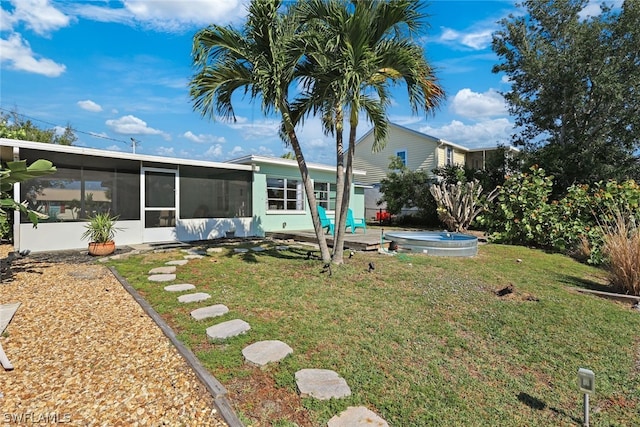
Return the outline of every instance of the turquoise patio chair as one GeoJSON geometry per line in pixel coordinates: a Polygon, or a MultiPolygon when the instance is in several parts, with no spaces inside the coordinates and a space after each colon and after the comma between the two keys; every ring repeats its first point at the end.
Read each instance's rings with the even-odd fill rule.
{"type": "Polygon", "coordinates": [[[364,233],[366,233],[366,223],[365,218],[361,218],[355,219],[353,213],[352,209],[348,208],[347,216],[346,227],[347,228],[351,227],[351,230],[354,235],[356,231],[356,228],[363,228],[364,233]]]}
{"type": "Polygon", "coordinates": [[[331,219],[327,216],[325,208],[319,205],[317,207],[319,216],[320,218],[322,228],[328,228],[328,232],[330,232],[332,236],[333,234],[334,236],[334,223],[332,219],[331,219]]]}

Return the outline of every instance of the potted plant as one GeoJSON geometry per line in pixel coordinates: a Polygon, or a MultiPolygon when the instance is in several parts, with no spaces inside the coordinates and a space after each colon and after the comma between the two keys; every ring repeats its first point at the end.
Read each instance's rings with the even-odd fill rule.
{"type": "Polygon", "coordinates": [[[87,239],[90,241],[88,249],[90,255],[99,256],[109,255],[115,251],[115,244],[114,239],[116,232],[121,229],[115,226],[117,218],[112,216],[108,213],[96,213],[85,226],[86,229],[82,236],[82,239],[87,239]]]}

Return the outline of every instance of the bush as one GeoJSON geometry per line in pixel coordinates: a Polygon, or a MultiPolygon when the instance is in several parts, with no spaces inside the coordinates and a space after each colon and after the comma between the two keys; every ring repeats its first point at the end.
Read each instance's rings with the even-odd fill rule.
{"type": "Polygon", "coordinates": [[[603,233],[603,252],[606,257],[606,261],[605,265],[608,272],[610,284],[619,291],[627,294],[640,295],[640,230],[633,214],[629,212],[625,214],[618,209],[613,215],[613,221],[601,226],[603,233]]]}

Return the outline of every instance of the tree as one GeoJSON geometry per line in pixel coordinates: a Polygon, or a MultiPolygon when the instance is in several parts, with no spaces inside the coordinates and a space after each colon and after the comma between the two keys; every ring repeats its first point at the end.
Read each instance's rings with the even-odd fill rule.
{"type": "Polygon", "coordinates": [[[436,203],[428,188],[433,182],[426,171],[422,170],[412,171],[406,167],[399,157],[396,157],[391,160],[386,178],[382,179],[380,190],[382,197],[379,203],[386,203],[386,210],[393,215],[397,215],[401,213],[404,208],[418,208],[418,214],[427,225],[436,225],[439,223],[436,212],[436,203]]]}
{"type": "Polygon", "coordinates": [[[55,129],[41,129],[36,126],[29,120],[24,120],[22,115],[16,112],[10,114],[4,113],[0,113],[0,137],[12,139],[32,141],[37,142],[50,143],[62,145],[72,145],[77,139],[74,133],[74,129],[68,123],[61,134],[55,129]]]}
{"type": "Polygon", "coordinates": [[[528,164],[539,164],[556,177],[556,192],[562,191],[574,183],[590,183],[602,180],[640,177],[637,150],[640,146],[640,49],[640,4],[635,0],[625,0],[619,12],[602,5],[600,15],[583,18],[581,14],[589,0],[568,0],[548,1],[526,0],[522,4],[528,13],[524,16],[512,16],[501,21],[502,29],[493,35],[493,48],[502,62],[494,66],[493,71],[505,73],[511,83],[511,90],[503,94],[516,118],[515,124],[521,131],[513,137],[515,145],[524,146],[528,164]]]}
{"type": "Polygon", "coordinates": [[[299,167],[323,261],[329,262],[331,257],[318,214],[314,190],[300,144],[295,129],[295,123],[292,117],[290,89],[295,82],[295,72],[305,52],[305,35],[292,8],[288,7],[281,11],[282,2],[278,0],[253,0],[249,7],[247,21],[241,30],[217,25],[212,25],[197,32],[193,41],[193,64],[197,70],[190,83],[190,95],[194,103],[194,109],[200,111],[202,116],[212,118],[218,113],[225,119],[236,120],[231,98],[239,89],[248,94],[252,100],[260,98],[263,112],[269,114],[275,111],[280,114],[283,140],[292,147],[299,167]]]}
{"type": "Polygon", "coordinates": [[[334,243],[333,263],[343,263],[343,248],[347,210],[349,205],[356,135],[361,113],[374,125],[375,149],[381,150],[386,142],[387,126],[386,110],[390,103],[390,85],[403,83],[407,90],[408,102],[414,113],[432,111],[445,95],[437,83],[432,69],[425,59],[425,52],[411,37],[424,29],[426,15],[422,13],[420,3],[412,0],[375,1],[312,0],[299,3],[298,8],[311,36],[305,60],[300,68],[306,91],[296,106],[299,110],[294,117],[301,119],[306,112],[318,112],[322,115],[326,132],[335,134],[337,159],[336,234],[334,243]],[[348,147],[346,165],[344,161],[343,130],[345,117],[349,125],[348,147]]]}

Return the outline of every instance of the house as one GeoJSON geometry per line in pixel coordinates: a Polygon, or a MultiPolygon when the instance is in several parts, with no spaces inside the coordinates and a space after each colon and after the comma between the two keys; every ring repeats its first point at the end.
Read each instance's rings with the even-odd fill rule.
{"type": "MultiPolygon", "coordinates": [[[[28,164],[40,158],[50,160],[56,167],[57,173],[14,185],[14,200],[28,203],[29,208],[49,215],[49,220],[40,221],[36,230],[26,217],[16,212],[13,217],[13,240],[17,250],[29,249],[34,252],[86,248],[88,243],[81,239],[88,218],[99,212],[108,212],[118,216],[118,225],[122,230],[116,235],[117,245],[149,243],[198,241],[223,237],[227,231],[234,230],[237,237],[262,236],[272,231],[313,229],[297,161],[263,156],[249,156],[227,162],[213,162],[163,157],[15,140],[0,138],[0,161],[26,160],[28,164]]],[[[335,166],[307,164],[320,203],[331,211],[335,206],[335,166]]],[[[351,207],[359,217],[364,213],[364,187],[353,185],[351,207]]],[[[354,171],[358,181],[365,176],[363,171],[354,171]]]]}
{"type": "MultiPolygon", "coordinates": [[[[497,147],[483,148],[469,148],[404,127],[393,123],[389,123],[387,142],[383,149],[377,152],[372,150],[374,139],[373,130],[369,131],[356,141],[354,163],[354,167],[367,173],[359,182],[374,187],[367,191],[366,202],[366,217],[371,219],[380,208],[376,202],[380,199],[379,184],[387,175],[389,171],[389,165],[392,158],[399,157],[407,168],[413,171],[422,170],[433,176],[431,170],[440,167],[457,165],[475,169],[484,169],[492,157],[501,153],[497,147]]],[[[518,152],[517,148],[507,147],[508,153],[518,152]]]]}

